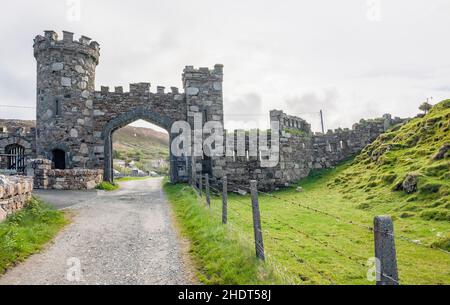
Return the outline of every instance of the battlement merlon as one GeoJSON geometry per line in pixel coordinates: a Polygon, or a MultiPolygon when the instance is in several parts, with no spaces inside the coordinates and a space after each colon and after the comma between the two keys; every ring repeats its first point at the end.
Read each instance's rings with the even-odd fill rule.
{"type": "Polygon", "coordinates": [[[110,93],[115,94],[121,94],[137,96],[149,96],[150,94],[163,95],[168,95],[172,96],[183,95],[183,93],[180,93],[178,87],[171,87],[171,92],[165,92],[165,86],[157,86],[157,91],[154,93],[150,91],[151,83],[142,82],[140,83],[133,83],[129,84],[129,91],[125,92],[122,86],[118,86],[114,87],[114,92],[111,92],[109,86],[101,86],[100,91],[95,91],[96,95],[104,96],[110,94],[110,93]]]}
{"type": "Polygon", "coordinates": [[[78,41],[73,40],[73,33],[67,31],[63,31],[63,39],[58,41],[58,34],[54,31],[45,31],[44,36],[38,35],[35,37],[33,46],[34,50],[34,56],[36,57],[41,52],[48,50],[63,50],[65,51],[83,54],[89,56],[93,58],[95,62],[98,66],[100,54],[100,45],[95,41],[90,41],[92,40],[88,37],[82,35],[78,41]]]}

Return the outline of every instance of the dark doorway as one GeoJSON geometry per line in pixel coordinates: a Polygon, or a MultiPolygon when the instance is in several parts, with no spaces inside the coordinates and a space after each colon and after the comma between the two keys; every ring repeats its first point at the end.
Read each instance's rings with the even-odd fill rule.
{"type": "Polygon", "coordinates": [[[66,167],[65,156],[65,152],[62,150],[58,149],[54,149],[52,152],[52,153],[53,156],[52,161],[54,164],[55,169],[65,169],[66,167]]]}
{"type": "Polygon", "coordinates": [[[22,146],[17,144],[14,144],[7,146],[5,150],[7,157],[8,162],[7,163],[7,169],[10,170],[14,170],[18,172],[19,173],[23,173],[25,169],[25,148],[22,146]]]}

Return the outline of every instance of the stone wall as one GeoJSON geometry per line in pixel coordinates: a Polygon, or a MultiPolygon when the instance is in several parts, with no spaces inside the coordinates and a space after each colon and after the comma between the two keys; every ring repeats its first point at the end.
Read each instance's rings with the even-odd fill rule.
{"type": "Polygon", "coordinates": [[[27,201],[31,198],[33,187],[33,180],[31,177],[13,176],[4,176],[0,175],[0,221],[3,221],[6,217],[6,216],[18,211],[25,206],[27,201]]]}
{"type": "MultiPolygon", "coordinates": [[[[227,157],[224,168],[229,184],[237,187],[249,184],[249,180],[257,180],[260,189],[269,190],[285,186],[309,175],[310,171],[314,169],[330,168],[356,154],[369,144],[390,127],[405,121],[399,118],[393,118],[387,114],[381,118],[370,120],[362,120],[358,123],[353,125],[352,129],[343,129],[329,130],[326,134],[318,133],[308,133],[309,124],[301,124],[302,121],[290,116],[277,116],[284,118],[288,117],[294,122],[299,122],[299,125],[292,125],[280,131],[280,153],[278,166],[272,167],[262,167],[259,155],[251,158],[250,143],[247,132],[245,145],[246,157],[227,157]],[[291,133],[285,130],[292,131],[292,127],[303,132],[297,133],[291,133]]],[[[234,155],[238,155],[236,146],[234,155]]],[[[260,148],[256,146],[259,153],[260,148]]],[[[235,138],[238,131],[235,131],[235,138]]]]}
{"type": "Polygon", "coordinates": [[[52,169],[52,163],[50,160],[42,159],[35,159],[29,164],[29,168],[33,171],[35,188],[40,189],[74,190],[79,190],[94,189],[99,183],[103,181],[103,170],[79,169],[65,169],[67,170],[52,169]]]}

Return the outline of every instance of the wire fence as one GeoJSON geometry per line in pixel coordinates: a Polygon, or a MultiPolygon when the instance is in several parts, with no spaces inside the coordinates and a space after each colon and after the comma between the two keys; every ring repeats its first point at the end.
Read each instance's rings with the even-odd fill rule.
{"type": "MultiPolygon", "coordinates": [[[[241,223],[248,221],[244,217],[249,217],[241,207],[252,207],[253,225],[255,240],[245,237],[244,242],[249,243],[255,243],[256,256],[267,262],[290,284],[304,283],[303,279],[299,281],[297,276],[291,276],[286,268],[277,263],[275,258],[264,247],[263,238],[269,241],[274,245],[279,245],[283,240],[282,249],[290,257],[329,284],[336,284],[336,280],[308,260],[298,251],[289,246],[294,243],[289,240],[289,236],[276,236],[268,229],[263,230],[256,224],[261,216],[258,201],[259,196],[268,197],[273,200],[295,206],[314,214],[318,214],[333,219],[338,223],[357,228],[365,236],[364,232],[373,236],[375,246],[373,251],[375,280],[379,285],[396,285],[400,284],[397,265],[397,256],[394,240],[399,240],[405,243],[433,251],[439,251],[446,254],[450,253],[443,249],[424,244],[412,238],[398,234],[394,234],[392,220],[389,216],[379,216],[375,217],[373,226],[347,219],[343,217],[300,202],[291,200],[270,192],[261,191],[256,188],[256,181],[248,185],[238,185],[225,182],[224,189],[220,190],[220,183],[210,183],[208,175],[194,178],[192,185],[197,191],[199,203],[202,201],[203,185],[208,185],[205,194],[207,198],[211,196],[222,197],[222,214],[214,208],[210,209],[219,219],[223,219],[225,213],[241,223]],[[238,194],[228,201],[228,195],[224,196],[225,189],[238,194]],[[230,204],[231,202],[239,203],[239,207],[230,204]],[[256,237],[261,234],[261,241],[256,237]],[[258,252],[264,254],[259,256],[258,252]],[[247,195],[251,197],[250,201],[247,195]]],[[[367,275],[371,266],[367,263],[371,256],[366,256],[355,253],[351,253],[320,237],[316,234],[307,232],[295,226],[278,215],[271,214],[266,209],[263,215],[265,220],[270,220],[270,222],[297,234],[317,247],[321,247],[352,264],[367,275]]],[[[228,221],[227,226],[239,236],[245,236],[242,229],[242,225],[236,226],[228,221]]],[[[349,237],[338,236],[353,244],[360,243],[349,237]]],[[[206,203],[212,203],[206,198],[206,203]]]]}

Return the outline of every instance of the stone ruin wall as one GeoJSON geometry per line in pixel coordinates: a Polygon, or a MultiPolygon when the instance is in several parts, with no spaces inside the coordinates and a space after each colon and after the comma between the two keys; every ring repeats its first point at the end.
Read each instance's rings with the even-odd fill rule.
{"type": "MultiPolygon", "coordinates": [[[[285,115],[280,111],[276,111],[279,115],[271,115],[271,118],[277,120],[281,117],[290,118],[294,124],[280,122],[281,129],[280,142],[280,156],[278,165],[274,167],[262,167],[258,157],[229,157],[225,158],[224,170],[231,187],[248,186],[250,180],[257,180],[259,188],[263,190],[272,190],[279,187],[284,187],[300,179],[308,176],[311,170],[333,167],[356,154],[373,141],[390,127],[403,122],[401,118],[393,118],[387,114],[381,118],[370,120],[363,120],[353,125],[352,129],[342,129],[330,130],[325,134],[311,132],[310,125],[300,118],[285,115]],[[297,133],[291,132],[295,130],[300,131],[297,133]]],[[[245,150],[249,152],[249,140],[247,136],[245,150]]]]}
{"type": "Polygon", "coordinates": [[[24,207],[29,199],[31,199],[33,187],[33,178],[29,177],[15,176],[6,176],[0,175],[0,222],[4,220],[7,216],[18,211],[24,207]]]}

